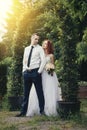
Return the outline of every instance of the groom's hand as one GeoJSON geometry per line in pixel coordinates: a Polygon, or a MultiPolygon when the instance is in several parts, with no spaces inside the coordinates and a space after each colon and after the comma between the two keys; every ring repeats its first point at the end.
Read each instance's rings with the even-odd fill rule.
{"type": "Polygon", "coordinates": [[[38,72],[37,71],[38,75],[42,75],[40,74],[42,73],[38,72]]]}

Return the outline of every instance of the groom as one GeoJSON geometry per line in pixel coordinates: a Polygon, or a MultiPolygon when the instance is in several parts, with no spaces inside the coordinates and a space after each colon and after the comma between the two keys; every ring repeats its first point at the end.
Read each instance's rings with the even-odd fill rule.
{"type": "Polygon", "coordinates": [[[38,43],[39,39],[39,35],[36,33],[32,35],[31,38],[31,44],[27,47],[26,47],[24,51],[23,62],[23,70],[24,86],[24,97],[22,107],[20,114],[16,115],[18,117],[25,116],[27,111],[28,103],[29,96],[32,85],[33,82],[36,89],[36,92],[38,97],[40,110],[40,114],[44,114],[44,97],[42,87],[42,82],[41,73],[43,70],[45,63],[45,57],[44,52],[42,48],[38,43]]]}

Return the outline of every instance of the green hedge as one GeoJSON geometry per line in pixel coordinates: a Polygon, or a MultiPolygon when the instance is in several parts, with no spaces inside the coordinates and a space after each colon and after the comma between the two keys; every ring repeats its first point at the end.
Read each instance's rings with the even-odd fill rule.
{"type": "Polygon", "coordinates": [[[7,65],[5,64],[0,64],[0,96],[2,96],[2,97],[6,94],[7,90],[7,65]]]}

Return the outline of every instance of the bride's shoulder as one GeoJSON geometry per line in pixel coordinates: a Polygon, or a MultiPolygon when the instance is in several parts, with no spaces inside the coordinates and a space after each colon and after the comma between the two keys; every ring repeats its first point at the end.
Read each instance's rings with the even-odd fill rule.
{"type": "Polygon", "coordinates": [[[48,55],[51,57],[49,58],[54,58],[54,55],[52,54],[48,55]]]}

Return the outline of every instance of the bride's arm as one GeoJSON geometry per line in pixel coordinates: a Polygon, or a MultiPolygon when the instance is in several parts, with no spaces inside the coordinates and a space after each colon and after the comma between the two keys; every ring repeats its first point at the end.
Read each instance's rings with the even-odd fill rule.
{"type": "Polygon", "coordinates": [[[55,64],[54,63],[54,55],[52,54],[50,55],[51,63],[55,64]]]}

